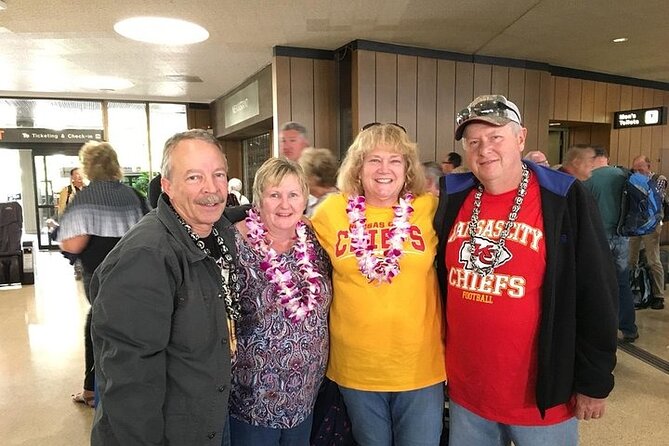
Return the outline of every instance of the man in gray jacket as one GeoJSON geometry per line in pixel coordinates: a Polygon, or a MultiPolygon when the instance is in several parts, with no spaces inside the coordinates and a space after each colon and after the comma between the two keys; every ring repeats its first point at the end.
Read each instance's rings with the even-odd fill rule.
{"type": "Polygon", "coordinates": [[[220,445],[227,418],[230,377],[230,346],[234,344],[234,321],[239,315],[239,290],[235,266],[234,238],[231,223],[222,216],[227,196],[227,161],[219,142],[206,131],[192,130],[175,135],[166,142],[162,165],[162,193],[157,207],[129,231],[96,271],[91,286],[93,301],[92,331],[99,397],[92,432],[91,445],[220,445]]]}

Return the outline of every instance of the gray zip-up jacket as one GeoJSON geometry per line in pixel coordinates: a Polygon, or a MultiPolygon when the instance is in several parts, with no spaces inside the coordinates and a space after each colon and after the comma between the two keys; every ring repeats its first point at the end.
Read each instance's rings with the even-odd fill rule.
{"type": "MultiPolygon", "coordinates": [[[[226,313],[220,271],[215,262],[196,246],[174,214],[163,195],[157,207],[127,233],[96,271],[91,284],[93,300],[92,328],[97,384],[100,397],[93,424],[91,442],[92,446],[173,445],[219,445],[228,414],[231,366],[226,313]]],[[[234,239],[229,220],[223,218],[215,225],[236,259],[234,239]]]]}

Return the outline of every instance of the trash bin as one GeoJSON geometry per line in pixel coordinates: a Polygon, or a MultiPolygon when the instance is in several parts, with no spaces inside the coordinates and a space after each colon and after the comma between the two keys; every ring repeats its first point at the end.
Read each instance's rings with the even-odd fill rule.
{"type": "Polygon", "coordinates": [[[23,262],[22,269],[22,277],[21,284],[34,284],[34,266],[33,245],[33,241],[24,241],[22,244],[22,258],[23,262]]]}

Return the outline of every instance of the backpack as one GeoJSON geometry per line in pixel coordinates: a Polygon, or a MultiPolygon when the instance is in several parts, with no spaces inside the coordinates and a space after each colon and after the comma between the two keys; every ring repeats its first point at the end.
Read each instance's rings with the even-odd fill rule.
{"type": "Polygon", "coordinates": [[[651,274],[648,267],[645,262],[639,260],[638,264],[630,269],[630,287],[632,292],[635,308],[647,308],[650,304],[652,299],[651,280],[651,274]]]}
{"type": "Polygon", "coordinates": [[[231,193],[229,193],[227,197],[226,206],[227,207],[235,206],[239,206],[240,204],[238,199],[235,194],[231,193]]]}
{"type": "Polygon", "coordinates": [[[653,232],[662,219],[662,215],[663,197],[656,180],[639,173],[633,173],[629,170],[623,169],[627,174],[627,178],[624,184],[621,205],[621,212],[617,230],[618,234],[625,237],[634,236],[642,236],[653,232]]]}
{"type": "Polygon", "coordinates": [[[665,222],[669,221],[669,197],[666,191],[667,184],[667,179],[662,175],[655,173],[651,178],[656,181],[661,190],[663,189],[663,195],[662,206],[663,214],[662,221],[665,222]]]}

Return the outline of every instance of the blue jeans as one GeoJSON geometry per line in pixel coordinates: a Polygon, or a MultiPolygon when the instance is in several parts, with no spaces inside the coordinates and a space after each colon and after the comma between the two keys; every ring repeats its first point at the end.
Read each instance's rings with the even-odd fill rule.
{"type": "MultiPolygon", "coordinates": [[[[229,444],[232,446],[244,446],[259,445],[266,446],[309,446],[310,442],[310,436],[313,418],[313,414],[310,414],[301,424],[289,429],[278,429],[259,426],[254,426],[233,417],[229,417],[229,428],[230,440],[229,444]]],[[[226,446],[225,437],[224,433],[224,439],[223,446],[226,446]]]]}
{"type": "Polygon", "coordinates": [[[637,334],[637,327],[635,323],[635,312],[633,296],[631,291],[629,279],[629,240],[625,237],[614,235],[608,235],[608,241],[615,265],[619,292],[619,328],[625,336],[633,336],[637,334]]]}
{"type": "Polygon", "coordinates": [[[428,387],[416,390],[397,392],[375,392],[350,389],[339,386],[351,421],[353,435],[357,443],[362,446],[438,446],[443,425],[444,393],[444,386],[442,382],[428,387]]]}
{"type": "Polygon", "coordinates": [[[507,425],[487,420],[469,411],[451,400],[449,404],[450,413],[449,428],[449,446],[508,446],[512,440],[515,446],[578,446],[578,424],[576,418],[572,418],[566,421],[557,424],[546,426],[527,426],[507,425]]]}

